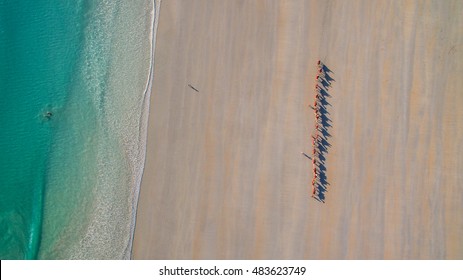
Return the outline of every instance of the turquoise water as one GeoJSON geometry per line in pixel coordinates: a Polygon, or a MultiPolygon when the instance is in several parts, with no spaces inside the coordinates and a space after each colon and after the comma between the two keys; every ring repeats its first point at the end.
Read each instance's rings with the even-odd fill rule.
{"type": "Polygon", "coordinates": [[[143,162],[146,112],[146,86],[150,63],[151,1],[29,0],[0,0],[0,149],[0,259],[121,259],[129,256],[133,231],[135,205],[143,162]]]}

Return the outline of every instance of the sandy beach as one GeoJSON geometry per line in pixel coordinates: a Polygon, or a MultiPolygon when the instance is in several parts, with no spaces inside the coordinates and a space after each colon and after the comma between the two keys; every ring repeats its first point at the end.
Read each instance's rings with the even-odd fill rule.
{"type": "Polygon", "coordinates": [[[154,77],[151,95],[146,162],[141,186],[132,256],[133,259],[463,259],[463,16],[463,1],[320,1],[278,1],[162,0],[156,42],[154,77]],[[312,176],[311,163],[301,152],[311,153],[311,136],[315,130],[315,117],[308,105],[314,102],[317,62],[320,58],[329,68],[333,79],[327,109],[331,120],[329,148],[326,154],[326,171],[328,187],[324,204],[310,197],[312,176]]]}

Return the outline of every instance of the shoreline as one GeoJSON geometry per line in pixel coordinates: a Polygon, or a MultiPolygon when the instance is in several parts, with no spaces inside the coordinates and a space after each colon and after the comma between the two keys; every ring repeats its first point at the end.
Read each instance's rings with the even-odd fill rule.
{"type": "Polygon", "coordinates": [[[139,175],[136,176],[135,193],[133,196],[132,209],[132,217],[131,236],[128,245],[131,247],[126,249],[126,259],[132,259],[134,234],[135,235],[137,212],[142,179],[146,162],[147,138],[148,125],[150,105],[150,100],[154,76],[154,60],[157,28],[159,20],[160,6],[162,0],[153,0],[153,5],[151,25],[152,26],[150,36],[151,45],[150,60],[150,66],[149,73],[143,100],[141,121],[139,138],[142,142],[140,147],[144,147],[140,151],[140,156],[143,160],[139,175]]]}
{"type": "Polygon", "coordinates": [[[144,139],[139,139],[143,129],[144,102],[151,68],[152,42],[148,36],[152,32],[153,20],[153,0],[139,2],[135,5],[119,1],[99,3],[90,6],[85,20],[91,24],[84,26],[85,42],[82,46],[81,57],[76,67],[76,78],[67,104],[62,110],[67,113],[55,121],[62,127],[56,136],[57,142],[53,155],[49,184],[48,199],[49,216],[58,216],[45,222],[44,235],[45,245],[38,258],[67,259],[129,259],[135,220],[135,202],[139,179],[143,166],[144,139]],[[65,165],[68,176],[64,176],[56,164],[65,165]],[[76,142],[73,146],[66,144],[66,139],[72,139],[76,142]],[[72,150],[75,156],[71,158],[64,156],[72,150]],[[56,207],[56,202],[66,204],[67,207],[56,207]],[[78,94],[83,90],[87,95],[78,94]],[[93,120],[89,125],[84,121],[93,120]]]}

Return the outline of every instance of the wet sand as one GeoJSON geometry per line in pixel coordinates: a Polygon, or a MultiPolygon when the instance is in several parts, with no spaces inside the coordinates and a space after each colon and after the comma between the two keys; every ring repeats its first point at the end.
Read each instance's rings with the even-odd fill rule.
{"type": "Polygon", "coordinates": [[[162,0],[156,46],[154,81],[150,107],[147,154],[138,209],[133,252],[133,259],[463,259],[463,99],[463,1],[180,1],[162,0]],[[315,128],[313,111],[307,106],[313,102],[317,59],[322,60],[334,72],[327,108],[331,122],[329,142],[331,146],[326,155],[328,190],[324,204],[310,198],[312,176],[311,163],[301,152],[311,153],[311,135],[315,128]]]}

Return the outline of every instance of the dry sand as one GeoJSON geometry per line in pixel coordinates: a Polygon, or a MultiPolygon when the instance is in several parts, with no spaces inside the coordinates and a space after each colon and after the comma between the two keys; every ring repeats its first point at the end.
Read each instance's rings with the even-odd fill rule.
{"type": "Polygon", "coordinates": [[[463,259],[463,16],[463,1],[220,1],[181,1],[163,0],[161,8],[155,58],[155,74],[150,111],[147,156],[140,197],[133,253],[136,259],[463,259]],[[334,73],[328,108],[332,122],[329,152],[326,161],[329,188],[325,205],[310,198],[311,162],[300,153],[311,151],[311,134],[314,129],[314,114],[307,106],[314,98],[314,80],[317,59],[322,59],[334,73]],[[191,89],[188,83],[198,89],[199,93],[191,89]]]}

